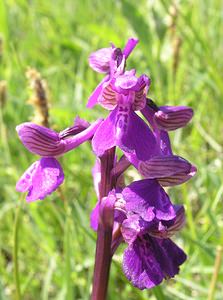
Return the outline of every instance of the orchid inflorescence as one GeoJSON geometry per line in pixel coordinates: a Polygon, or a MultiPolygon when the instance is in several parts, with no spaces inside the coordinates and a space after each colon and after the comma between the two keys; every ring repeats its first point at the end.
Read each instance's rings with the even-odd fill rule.
{"type": "MultiPolygon", "coordinates": [[[[161,283],[164,278],[174,277],[179,271],[179,267],[186,259],[186,254],[169,238],[183,227],[185,220],[185,213],[183,205],[174,205],[163,187],[178,185],[190,179],[196,172],[196,167],[182,157],[173,154],[169,138],[168,132],[185,126],[191,119],[194,111],[188,106],[157,106],[147,95],[151,81],[146,75],[136,76],[136,70],[125,70],[127,59],[139,41],[130,37],[123,50],[116,48],[112,43],[110,48],[104,48],[92,53],[89,58],[90,67],[97,72],[106,74],[89,98],[87,107],[91,108],[97,103],[109,111],[107,119],[99,119],[91,124],[77,117],[72,126],[58,133],[50,129],[31,123],[24,123],[16,127],[18,134],[25,147],[31,152],[42,157],[29,167],[18,181],[16,187],[19,192],[28,192],[27,201],[43,200],[63,183],[64,179],[63,169],[56,158],[74,149],[86,141],[90,141],[96,158],[96,163],[93,169],[94,184],[98,201],[91,215],[91,227],[98,232],[98,243],[100,243],[99,232],[111,232],[111,237],[108,241],[109,250],[107,254],[100,254],[109,256],[108,261],[122,242],[128,243],[123,258],[123,271],[132,284],[140,289],[151,288],[161,283]],[[124,182],[124,173],[131,164],[143,176],[142,180],[135,181],[126,186],[124,182]],[[121,158],[115,153],[117,146],[122,152],[121,158]],[[138,115],[136,111],[142,113],[143,119],[138,115]]],[[[95,274],[97,278],[99,269],[95,266],[95,274]]],[[[96,253],[95,265],[100,258],[96,253]]],[[[97,251],[104,251],[98,244],[97,251]]]]}

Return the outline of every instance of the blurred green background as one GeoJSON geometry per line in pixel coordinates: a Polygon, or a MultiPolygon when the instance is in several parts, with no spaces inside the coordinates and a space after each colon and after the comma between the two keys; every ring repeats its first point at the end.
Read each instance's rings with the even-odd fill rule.
{"type": "Polygon", "coordinates": [[[86,110],[88,96],[103,76],[97,74],[89,68],[87,59],[91,51],[108,46],[110,41],[122,48],[129,37],[136,37],[141,40],[128,61],[128,68],[136,67],[138,74],[145,73],[151,77],[152,81],[150,96],[159,105],[189,105],[194,109],[195,115],[190,125],[171,134],[172,142],[175,153],[193,162],[199,168],[196,177],[186,184],[169,190],[173,202],[186,204],[187,224],[185,229],[173,239],[186,250],[189,259],[181,268],[180,275],[151,291],[138,291],[127,282],[121,270],[121,263],[124,246],[115,254],[111,272],[108,300],[163,299],[202,300],[223,299],[223,269],[220,262],[222,253],[223,235],[223,212],[222,205],[223,183],[222,161],[223,153],[223,124],[222,119],[223,97],[223,0],[174,1],[164,0],[154,1],[64,0],[47,1],[43,0],[0,0],[0,80],[7,82],[7,92],[5,104],[1,105],[0,124],[1,146],[0,167],[0,300],[19,299],[16,295],[16,281],[20,283],[21,299],[27,300],[42,299],[89,299],[94,260],[95,234],[89,227],[89,215],[96,202],[91,176],[91,170],[95,159],[88,143],[62,157],[66,179],[60,191],[54,193],[42,202],[26,204],[21,195],[14,190],[16,182],[24,171],[36,158],[25,149],[19,140],[14,128],[19,123],[31,120],[34,113],[33,107],[26,103],[30,96],[30,92],[25,74],[28,66],[36,68],[47,82],[50,95],[50,123],[52,128],[60,130],[71,125],[76,114],[91,121],[107,113],[98,107],[93,110],[86,110]],[[17,269],[17,279],[13,277],[17,269]]]}

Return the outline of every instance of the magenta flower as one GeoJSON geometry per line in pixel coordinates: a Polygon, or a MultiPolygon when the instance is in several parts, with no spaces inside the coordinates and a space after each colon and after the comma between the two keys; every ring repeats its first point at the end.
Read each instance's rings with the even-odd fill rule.
{"type": "Polygon", "coordinates": [[[26,170],[17,183],[16,188],[19,192],[28,192],[27,199],[28,202],[40,199],[41,200],[58,188],[62,183],[64,179],[64,175],[63,170],[56,158],[75,148],[86,141],[91,139],[98,127],[103,120],[99,119],[91,125],[85,121],[78,118],[75,121],[73,126],[62,131],[63,132],[58,133],[48,128],[31,123],[24,123],[19,125],[16,129],[21,140],[25,147],[32,153],[42,156],[43,158],[35,162],[26,170]]]}
{"type": "MultiPolygon", "coordinates": [[[[176,245],[172,242],[169,238],[183,227],[185,220],[184,210],[182,206],[173,206],[168,196],[156,180],[151,180],[147,179],[134,182],[118,193],[112,192],[104,199],[102,203],[109,203],[114,206],[115,216],[113,248],[117,248],[121,241],[125,241],[128,245],[124,253],[123,262],[123,270],[126,276],[132,283],[132,284],[140,289],[149,288],[161,283],[164,278],[173,277],[179,272],[179,266],[185,261],[186,257],[185,253],[176,245]],[[117,236],[115,233],[119,223],[121,227],[121,235],[117,236]]],[[[103,212],[103,208],[105,204],[101,205],[99,201],[91,215],[91,225],[94,230],[97,230],[99,217],[103,212]]]]}
{"type": "Polygon", "coordinates": [[[127,217],[123,222],[121,226],[121,231],[124,239],[128,244],[128,248],[124,251],[123,262],[123,270],[126,276],[132,283],[132,284],[140,289],[151,288],[161,283],[163,279],[174,277],[179,271],[179,267],[186,259],[185,253],[168,238],[174,234],[182,228],[185,219],[183,206],[173,206],[170,201],[168,196],[155,180],[141,180],[131,184],[122,191],[123,198],[126,203],[125,208],[127,217]]]}
{"type": "Polygon", "coordinates": [[[126,60],[135,47],[138,41],[137,39],[130,38],[127,42],[122,52],[120,48],[116,48],[113,44],[110,48],[103,48],[98,50],[90,55],[89,60],[89,64],[94,71],[101,73],[105,73],[107,74],[103,80],[99,84],[93,92],[89,98],[87,106],[88,108],[92,108],[95,104],[99,102],[99,97],[104,87],[104,85],[108,86],[112,78],[117,76],[123,74],[125,69],[126,60]]]}
{"type": "MultiPolygon", "coordinates": [[[[146,105],[146,95],[150,82],[149,78],[144,75],[138,78],[135,75],[135,71],[133,70],[115,78],[112,83],[112,90],[114,93],[114,99],[111,100],[116,106],[104,122],[100,125],[93,138],[92,143],[93,149],[97,156],[101,156],[106,150],[116,146],[128,153],[135,153],[139,160],[145,160],[149,159],[156,149],[156,143],[155,138],[147,124],[133,111],[141,109],[146,105]]],[[[104,99],[108,104],[111,99],[104,95],[104,99]]]]}

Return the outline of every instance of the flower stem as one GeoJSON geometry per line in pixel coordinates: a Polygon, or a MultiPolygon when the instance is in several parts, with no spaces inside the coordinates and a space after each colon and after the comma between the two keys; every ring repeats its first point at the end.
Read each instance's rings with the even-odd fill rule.
{"type": "Polygon", "coordinates": [[[14,242],[13,254],[14,268],[14,277],[16,289],[16,295],[15,299],[18,300],[22,299],[21,298],[21,293],[19,276],[19,272],[18,253],[18,248],[19,236],[18,238],[19,224],[20,219],[21,207],[22,203],[21,202],[17,208],[14,225],[14,232],[13,236],[14,242]]]}
{"type": "Polygon", "coordinates": [[[222,257],[223,253],[223,247],[218,245],[217,250],[215,262],[214,269],[211,282],[209,291],[208,296],[208,300],[214,300],[214,295],[217,288],[217,286],[216,288],[219,273],[221,266],[222,257]]]}
{"type": "MultiPolygon", "coordinates": [[[[94,273],[93,282],[93,286],[91,300],[105,300],[106,298],[109,278],[109,274],[112,256],[111,251],[112,236],[113,222],[113,210],[106,212],[106,218],[103,218],[103,214],[99,219],[98,229],[97,234],[97,239],[95,259],[94,273]],[[109,216],[109,212],[111,214],[111,216],[109,216]]],[[[103,197],[107,196],[109,192],[114,186],[114,181],[112,176],[111,171],[114,165],[115,148],[107,150],[105,154],[100,158],[101,162],[101,172],[100,195],[100,202],[103,197]]]]}

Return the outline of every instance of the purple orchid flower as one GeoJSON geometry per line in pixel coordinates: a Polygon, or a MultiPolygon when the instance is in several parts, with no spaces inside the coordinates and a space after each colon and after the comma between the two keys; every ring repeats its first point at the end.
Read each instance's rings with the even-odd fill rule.
{"type": "MultiPolygon", "coordinates": [[[[114,98],[111,103],[115,102],[116,106],[106,119],[99,127],[94,136],[92,142],[93,149],[97,156],[101,156],[108,149],[117,146],[127,153],[135,153],[139,160],[147,160],[155,153],[157,145],[156,142],[155,137],[146,123],[133,111],[142,109],[146,103],[146,95],[150,82],[149,78],[147,76],[143,75],[138,78],[135,75],[135,70],[127,72],[113,80],[111,87],[114,94],[114,98]]],[[[105,94],[103,97],[109,104],[111,99],[105,94]]]]}
{"type": "MultiPolygon", "coordinates": [[[[126,276],[132,283],[132,284],[140,289],[151,288],[161,283],[164,278],[174,277],[179,271],[179,266],[185,261],[186,257],[185,253],[168,238],[174,234],[182,228],[185,222],[184,206],[172,205],[168,196],[156,180],[151,180],[147,179],[134,182],[128,186],[124,188],[121,192],[115,193],[115,191],[110,192],[108,196],[103,199],[104,203],[109,203],[114,206],[115,216],[115,221],[113,233],[113,249],[117,249],[120,242],[124,241],[129,245],[124,252],[123,263],[123,270],[126,276]]],[[[91,215],[91,227],[97,231],[98,221],[103,211],[103,207],[98,203],[91,215]]]]}
{"type": "MultiPolygon", "coordinates": [[[[184,226],[185,218],[183,206],[173,206],[170,201],[168,196],[155,180],[147,180],[136,181],[131,184],[122,191],[122,195],[125,202],[126,218],[121,225],[121,232],[124,239],[129,245],[124,252],[123,261],[123,270],[125,275],[132,283],[132,284],[140,289],[151,288],[161,283],[165,279],[173,277],[179,272],[179,267],[186,259],[185,253],[168,238],[174,234],[184,226]]],[[[123,203],[121,206],[123,211],[123,203]]]]}
{"type": "Polygon", "coordinates": [[[42,158],[31,165],[20,178],[16,186],[17,191],[22,192],[28,192],[27,199],[28,202],[34,201],[39,199],[41,200],[58,188],[64,180],[64,175],[63,170],[59,163],[55,157],[60,156],[69,151],[75,148],[86,141],[91,139],[98,127],[103,120],[99,119],[91,125],[87,122],[77,117],[73,126],[62,131],[63,132],[58,133],[48,128],[31,123],[24,123],[19,125],[16,129],[21,140],[25,147],[32,153],[42,156],[42,158]]]}
{"type": "Polygon", "coordinates": [[[146,179],[137,181],[124,188],[118,198],[116,205],[117,217],[119,217],[118,211],[125,215],[125,217],[122,223],[122,227],[121,231],[125,241],[129,244],[133,243],[137,238],[137,237],[149,232],[152,236],[160,238],[167,238],[169,237],[182,228],[185,222],[184,211],[182,206],[172,204],[167,194],[161,186],[156,180],[146,179]]]}
{"type": "Polygon", "coordinates": [[[89,98],[87,106],[88,108],[92,108],[99,101],[99,97],[104,87],[104,85],[108,86],[112,78],[124,73],[126,60],[135,47],[139,40],[132,38],[130,38],[127,42],[122,52],[120,48],[116,48],[113,44],[110,48],[103,48],[98,50],[90,55],[89,60],[89,64],[94,71],[101,73],[105,73],[107,74],[103,80],[99,84],[93,92],[89,98]]]}

